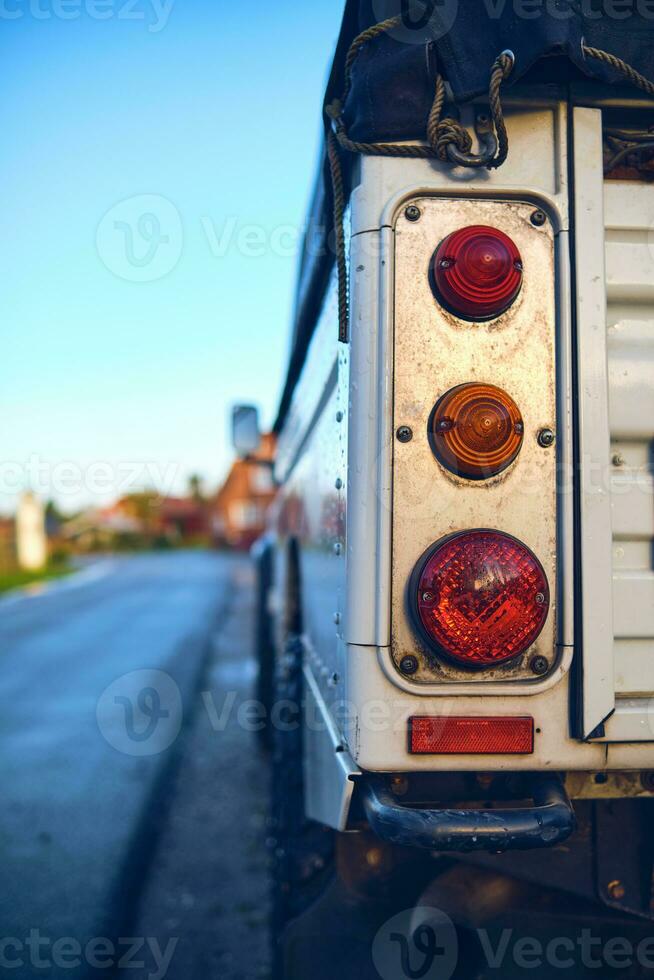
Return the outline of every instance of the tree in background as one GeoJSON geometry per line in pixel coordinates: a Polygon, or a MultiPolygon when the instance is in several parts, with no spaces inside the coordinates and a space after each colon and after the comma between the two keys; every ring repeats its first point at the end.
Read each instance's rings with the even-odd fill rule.
{"type": "Polygon", "coordinates": [[[203,484],[203,478],[198,474],[194,473],[189,476],[188,481],[188,491],[191,498],[198,503],[204,502],[205,498],[203,484]]]}

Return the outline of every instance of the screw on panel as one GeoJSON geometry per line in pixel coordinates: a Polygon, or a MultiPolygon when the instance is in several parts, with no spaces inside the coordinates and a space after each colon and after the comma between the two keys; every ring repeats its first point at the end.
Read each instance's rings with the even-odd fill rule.
{"type": "Polygon", "coordinates": [[[538,444],[543,448],[548,448],[552,446],[555,440],[555,435],[552,429],[548,428],[544,428],[539,431],[537,438],[538,444]]]}
{"type": "Polygon", "coordinates": [[[334,553],[336,556],[340,556],[342,552],[342,546],[340,542],[336,542],[333,547],[334,553]]]}
{"type": "Polygon", "coordinates": [[[409,205],[405,210],[405,216],[407,220],[414,222],[420,219],[421,213],[420,209],[414,205],[409,205]]]}
{"type": "Polygon", "coordinates": [[[343,486],[343,482],[341,478],[339,476],[335,481],[335,487],[337,490],[341,490],[343,486]]]}
{"type": "Polygon", "coordinates": [[[406,443],[412,440],[413,434],[412,430],[409,426],[403,425],[397,428],[396,435],[399,442],[406,443]]]}
{"type": "Polygon", "coordinates": [[[333,616],[333,620],[336,625],[339,625],[341,622],[341,616],[339,612],[334,612],[333,616]]]}
{"type": "Polygon", "coordinates": [[[377,848],[370,848],[366,853],[366,863],[372,868],[378,868],[382,861],[382,853],[381,849],[377,848]]]}
{"type": "Polygon", "coordinates": [[[416,657],[412,655],[409,655],[402,658],[400,662],[400,670],[406,674],[414,674],[418,668],[418,661],[416,657]]]}
{"type": "Polygon", "coordinates": [[[343,417],[343,412],[339,410],[336,414],[336,420],[339,424],[342,421],[343,417]]]}
{"type": "Polygon", "coordinates": [[[612,457],[612,461],[613,465],[617,467],[621,467],[624,465],[625,461],[623,457],[620,453],[615,453],[612,457]]]}
{"type": "Polygon", "coordinates": [[[531,213],[530,219],[532,224],[537,227],[540,227],[544,225],[547,219],[545,212],[539,209],[538,209],[531,213]]]}
{"type": "Polygon", "coordinates": [[[610,882],[607,886],[607,891],[610,898],[616,901],[621,901],[625,896],[626,892],[625,887],[621,881],[616,879],[610,882]]]}
{"type": "Polygon", "coordinates": [[[547,658],[541,655],[535,655],[530,662],[530,668],[534,674],[541,675],[546,674],[550,666],[547,658]]]}
{"type": "Polygon", "coordinates": [[[391,790],[395,796],[403,796],[408,792],[409,786],[409,782],[407,777],[403,775],[392,776],[391,783],[391,790]]]}

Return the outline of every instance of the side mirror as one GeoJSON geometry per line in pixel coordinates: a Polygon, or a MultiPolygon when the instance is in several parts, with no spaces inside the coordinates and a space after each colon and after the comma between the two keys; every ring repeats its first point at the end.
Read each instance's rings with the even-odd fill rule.
{"type": "Polygon", "coordinates": [[[259,449],[261,442],[261,435],[259,424],[258,409],[251,405],[235,405],[232,410],[232,441],[233,447],[239,457],[247,457],[259,449]]]}

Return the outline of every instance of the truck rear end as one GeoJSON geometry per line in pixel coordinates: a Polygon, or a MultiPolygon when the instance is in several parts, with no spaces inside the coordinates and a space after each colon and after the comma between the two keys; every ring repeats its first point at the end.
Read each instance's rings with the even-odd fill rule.
{"type": "MultiPolygon", "coordinates": [[[[422,904],[444,909],[457,927],[477,931],[481,924],[532,909],[532,920],[552,914],[552,895],[558,895],[558,932],[576,936],[578,906],[611,936],[648,933],[652,911],[652,797],[654,793],[654,273],[652,168],[654,91],[646,88],[654,24],[640,12],[628,22],[571,12],[564,31],[550,11],[534,29],[506,12],[472,27],[467,13],[418,40],[400,16],[376,26],[354,2],[348,4],[327,98],[328,136],[300,278],[293,356],[278,420],[277,499],[269,536],[259,550],[267,629],[261,659],[276,658],[277,694],[269,706],[275,743],[278,975],[301,976],[320,947],[330,976],[410,976],[383,972],[395,953],[374,954],[375,943],[393,914],[407,912],[401,932],[415,946],[422,904]],[[334,936],[353,951],[349,962],[334,953],[334,936]],[[489,898],[485,913],[469,896],[479,889],[489,898]],[[491,78],[489,92],[478,92],[480,75],[491,78]],[[626,917],[618,932],[611,914],[626,917]]],[[[489,976],[488,957],[468,962],[460,956],[445,976],[489,976]]]]}

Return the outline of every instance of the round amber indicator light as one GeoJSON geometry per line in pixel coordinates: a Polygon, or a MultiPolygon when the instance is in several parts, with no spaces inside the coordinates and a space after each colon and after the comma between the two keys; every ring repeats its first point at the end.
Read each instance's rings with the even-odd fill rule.
{"type": "Polygon", "coordinates": [[[518,454],[523,443],[524,425],[518,407],[511,397],[499,387],[484,383],[467,383],[452,388],[441,397],[435,406],[429,421],[429,437],[433,452],[441,464],[456,475],[475,480],[486,479],[499,473],[511,464],[518,454]]]}
{"type": "Polygon", "coordinates": [[[549,589],[545,572],[535,555],[523,544],[508,534],[494,530],[482,529],[457,533],[433,546],[416,566],[410,584],[411,600],[418,628],[430,645],[447,658],[470,668],[486,668],[508,662],[525,652],[536,640],[547,618],[549,606],[549,589]]]}
{"type": "Polygon", "coordinates": [[[432,261],[432,284],[437,298],[443,306],[458,317],[474,321],[491,319],[505,312],[515,300],[521,288],[523,275],[522,259],[515,243],[504,232],[489,226],[476,225],[463,228],[447,236],[437,248],[432,261]]]}

